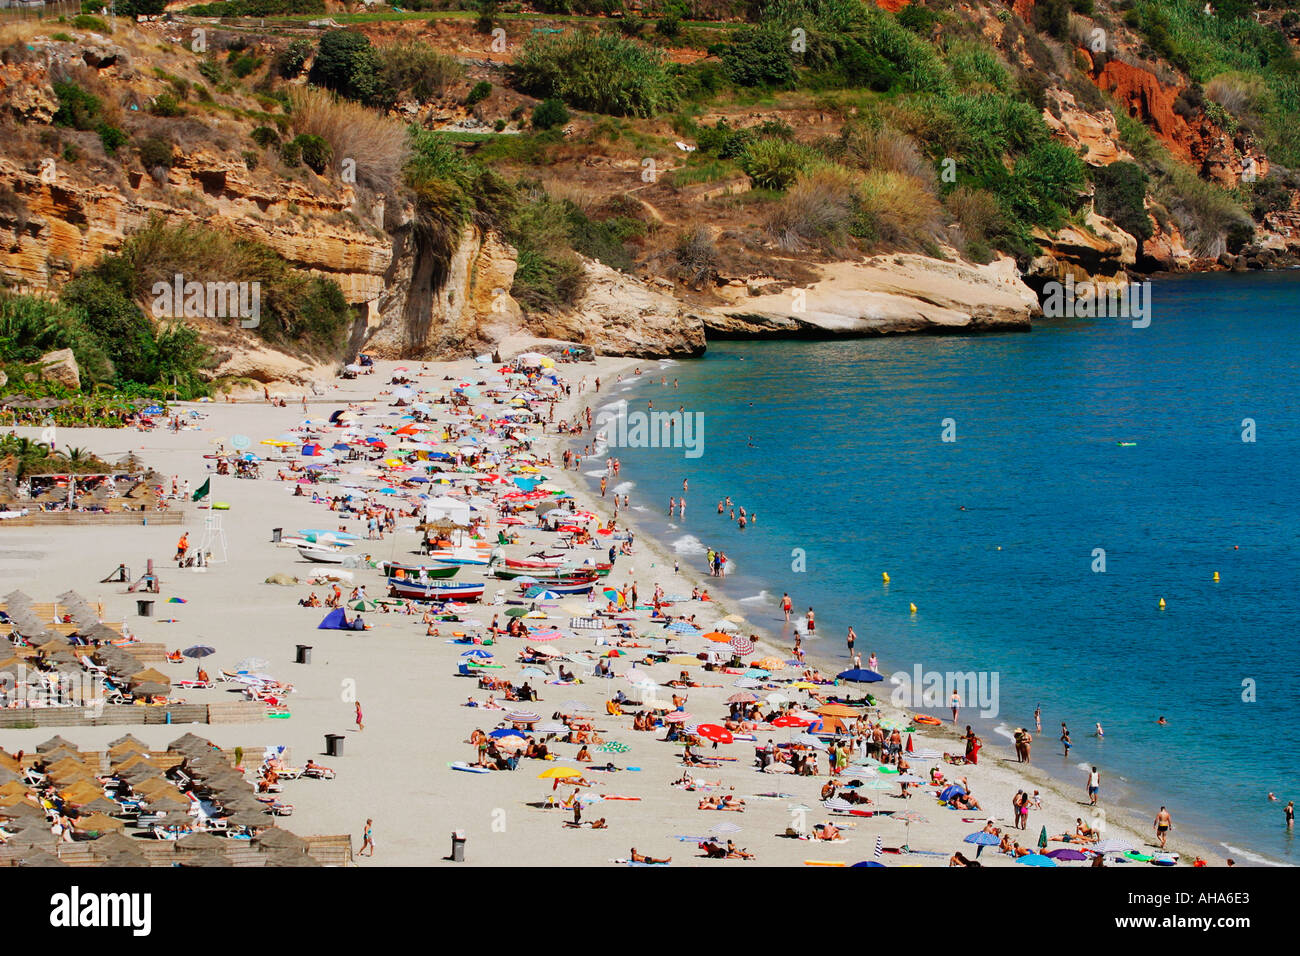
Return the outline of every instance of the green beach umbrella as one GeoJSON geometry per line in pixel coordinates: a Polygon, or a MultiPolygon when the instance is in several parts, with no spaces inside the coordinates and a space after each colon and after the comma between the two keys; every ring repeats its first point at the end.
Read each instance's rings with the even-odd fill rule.
{"type": "Polygon", "coordinates": [[[505,611],[506,616],[515,617],[520,617],[529,613],[528,608],[518,607],[511,607],[505,611]]]}
{"type": "Polygon", "coordinates": [[[378,602],[372,599],[358,600],[350,605],[351,609],[359,611],[366,610],[372,610],[378,607],[378,602]]]}
{"type": "Polygon", "coordinates": [[[1048,844],[1048,838],[1045,825],[1044,825],[1041,830],[1037,845],[1041,848],[1046,848],[1048,844]]]}

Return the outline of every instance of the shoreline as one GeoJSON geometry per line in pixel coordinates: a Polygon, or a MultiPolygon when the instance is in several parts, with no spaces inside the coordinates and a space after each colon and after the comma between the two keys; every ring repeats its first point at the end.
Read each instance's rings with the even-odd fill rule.
{"type": "MultiPolygon", "coordinates": [[[[1024,764],[1015,760],[1014,751],[996,728],[1007,723],[1001,716],[986,718],[977,715],[962,717],[961,724],[970,723],[984,742],[979,767],[992,766],[1016,780],[1016,785],[1039,790],[1045,804],[1049,796],[1059,805],[1072,807],[1071,812],[1088,820],[1091,807],[1083,799],[1085,777],[1079,769],[1080,782],[1072,787],[1063,770],[1049,770],[1041,763],[1024,764]]],[[[770,627],[752,623],[740,598],[727,593],[726,579],[715,578],[674,551],[671,543],[647,529],[647,519],[637,516],[652,513],[649,502],[639,502],[647,507],[647,513],[619,509],[619,523],[636,534],[638,549],[647,544],[661,560],[670,562],[683,557],[680,577],[689,585],[723,592],[713,599],[722,613],[739,613],[759,639],[755,644],[784,658],[790,651],[790,644],[770,627]]],[[[1102,807],[1109,834],[1121,833],[1142,848],[1149,842],[1151,827],[1145,824],[1145,814],[1130,804],[1108,798],[1102,807]]],[[[1200,856],[1214,866],[1227,865],[1223,846],[1190,827],[1176,825],[1170,847],[1185,858],[1200,856]]],[[[845,685],[847,694],[872,693],[880,713],[891,719],[908,718],[920,709],[895,707],[888,694],[876,695],[872,688],[894,687],[888,678],[899,671],[889,667],[883,654],[879,659],[886,681],[880,684],[845,685]]],[[[943,750],[961,751],[963,738],[948,718],[946,702],[928,709],[945,722],[940,726],[926,727],[925,734],[943,738],[943,750]]],[[[570,491],[582,506],[607,518],[610,510],[592,486],[598,482],[583,472],[579,487],[570,491]]],[[[804,643],[807,662],[830,676],[845,668],[849,662],[834,660],[818,650],[826,637],[818,637],[804,643]]],[[[1241,858],[1233,857],[1237,865],[1287,866],[1252,850],[1236,848],[1241,858]]],[[[567,444],[580,446],[594,435],[595,429],[572,438],[547,436],[556,442],[550,451],[556,459],[567,444]]],[[[640,360],[612,360],[609,374],[615,375],[641,367],[643,377],[650,363],[640,360]]],[[[633,379],[631,386],[611,394],[603,404],[624,398],[652,379],[633,379]]],[[[761,581],[770,601],[776,600],[770,581],[761,581]]],[[[637,480],[634,473],[621,472],[617,482],[637,480]]],[[[1035,733],[1035,746],[1040,749],[1049,737],[1035,733]]],[[[679,359],[653,360],[654,368],[663,368],[662,362],[677,363],[679,359]]],[[[703,536],[681,529],[704,543],[703,536]]],[[[597,402],[592,402],[593,417],[597,414],[597,402]]],[[[578,403],[573,410],[580,411],[583,403],[578,403]]],[[[628,497],[638,494],[635,486],[628,497]]],[[[958,776],[961,768],[952,768],[958,776]]]]}

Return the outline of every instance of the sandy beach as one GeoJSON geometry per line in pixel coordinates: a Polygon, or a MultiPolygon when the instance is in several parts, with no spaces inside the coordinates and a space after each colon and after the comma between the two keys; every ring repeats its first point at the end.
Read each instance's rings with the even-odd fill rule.
{"type": "MultiPolygon", "coordinates": [[[[129,731],[159,749],[188,729],[223,746],[284,746],[295,766],[311,758],[335,769],[337,779],[288,781],[282,797],[297,808],[285,823],[297,833],[354,833],[354,852],[366,818],[374,819],[375,854],[357,859],[357,865],[439,865],[450,855],[452,831],[465,832],[467,864],[599,866],[627,858],[631,849],[681,865],[742,866],[871,861],[879,837],[887,849],[907,844],[913,853],[879,857],[885,865],[947,866],[954,851],[975,855],[963,838],[993,820],[1023,846],[1035,849],[1041,827],[1050,835],[1074,831],[1076,818],[1091,819],[1082,775],[1073,789],[1036,767],[1018,764],[1006,742],[986,739],[978,766],[939,765],[950,781],[966,777],[983,811],[948,810],[924,786],[904,801],[895,786],[868,793],[878,810],[912,811],[926,819],[906,826],[888,816],[833,816],[822,805],[823,776],[762,774],[755,767],[753,742],[740,741],[700,752],[727,758],[718,768],[692,770],[696,779],[745,801],[744,813],[696,809],[704,791],[688,792],[669,785],[682,776],[681,745],[656,740],[664,733],[631,731],[631,716],[607,716],[605,703],[616,690],[632,691],[622,676],[645,651],[632,649],[613,661],[616,677],[563,686],[534,683],[542,699],[524,706],[544,719],[581,701],[603,740],[627,744],[627,752],[594,755],[626,770],[610,773],[572,762],[578,746],[554,742],[555,761],[522,760],[515,772],[457,773],[449,764],[477,759],[470,733],[495,729],[506,711],[465,707],[490,695],[456,672],[466,646],[449,642],[452,626],[428,637],[419,616],[365,612],[366,632],[316,629],[325,611],[296,603],[317,587],[264,584],[273,573],[303,577],[321,567],[272,542],[271,528],[334,528],[339,517],[274,477],[277,463],[267,461],[260,480],[212,477],[212,499],[231,504],[221,515],[228,561],[197,570],[179,570],[170,559],[182,529],[198,545],[208,512],[188,503],[186,526],[0,527],[0,578],[42,602],[69,588],[102,605],[104,620],[125,621],[140,639],[178,648],[199,642],[218,649],[205,663],[210,671],[248,657],[264,658],[270,675],[293,683],[289,718],[242,725],[134,726],[129,731]],[[537,776],[555,766],[581,767],[602,799],[585,807],[583,822],[605,818],[605,829],[569,828],[570,811],[534,805],[574,789],[537,776]],[[155,617],[139,617],[124,585],[99,583],[120,563],[139,575],[150,558],[157,565],[163,588],[155,617]],[[706,860],[696,845],[723,823],[740,829],[718,834],[755,855],[756,861],[706,860]],[[1010,829],[1012,796],[1020,789],[1039,790],[1043,809],[1031,811],[1025,830],[1010,829]],[[839,843],[788,838],[829,819],[844,831],[839,843]],[[343,755],[322,757],[327,733],[345,735],[343,755]],[[311,664],[293,663],[300,643],[313,647],[311,664]],[[355,729],[353,699],[362,704],[365,730],[355,729]]],[[[255,444],[354,403],[368,403],[375,415],[394,413],[381,393],[399,364],[432,397],[482,376],[485,367],[470,360],[451,363],[379,362],[373,375],[323,384],[306,404],[291,394],[284,409],[261,402],[181,404],[200,413],[197,426],[180,432],[60,429],[58,443],[87,447],[109,461],[132,451],[160,473],[199,486],[208,478],[215,442],[246,434],[255,444]]],[[[710,585],[703,557],[674,556],[665,543],[637,533],[633,555],[620,556],[605,586],[635,583],[644,597],[658,584],[671,596],[710,585]]],[[[596,377],[609,384],[655,363],[602,359],[558,366],[574,393],[554,409],[557,423],[606,400],[591,387],[596,377]]],[[[557,466],[573,439],[549,431],[531,450],[558,463],[542,470],[550,488],[563,488],[605,525],[613,509],[579,474],[557,466]]],[[[711,686],[691,688],[687,708],[696,721],[723,721],[736,676],[695,671],[696,679],[711,686]]],[[[1127,840],[1144,852],[1151,852],[1154,807],[1130,810],[1105,805],[1107,838],[1127,840]]],[[[560,598],[546,620],[571,634],[544,646],[559,653],[601,652],[587,632],[567,630],[569,611],[585,598],[560,598]]],[[[375,557],[417,562],[418,533],[408,530],[354,547],[375,557]]],[[[920,727],[909,736],[917,750],[961,752],[958,735],[947,727],[920,727]]],[[[719,600],[674,606],[672,614],[695,614],[705,629],[746,608],[719,600]]],[[[1196,856],[1221,866],[1224,857],[1174,829],[1168,845],[1187,864],[1196,856]]],[[[518,558],[552,546],[553,535],[524,527],[506,555],[518,558]]],[[[510,584],[492,580],[481,604],[462,615],[482,627],[455,628],[481,634],[495,612],[491,597],[510,584]]],[[[123,732],[123,727],[94,727],[64,733],[85,749],[100,747],[123,732]]],[[[49,727],[0,733],[5,749],[31,748],[54,733],[49,727]]],[[[518,674],[517,651],[525,642],[507,638],[490,647],[508,679],[518,674]]],[[[761,641],[753,657],[791,655],[778,635],[744,623],[761,641]]],[[[354,578],[375,598],[386,593],[380,571],[357,569],[354,578]]],[[[197,703],[235,699],[220,685],[184,695],[197,703]]],[[[842,692],[888,697],[888,685],[848,685],[842,692]]],[[[986,866],[1016,865],[990,846],[978,858],[986,866]]],[[[789,740],[792,730],[760,728],[757,742],[789,740]]],[[[604,561],[609,542],[599,540],[576,556],[604,561]]],[[[194,663],[161,667],[173,680],[193,676],[194,663]]],[[[649,671],[662,685],[681,668],[657,663],[649,671]]],[[[1049,726],[1034,739],[1036,752],[1056,746],[1049,726]]],[[[632,633],[662,632],[639,611],[632,633]]],[[[637,529],[635,511],[619,510],[619,528],[637,529]]],[[[479,581],[482,572],[470,567],[456,581],[479,581]]],[[[351,517],[346,530],[365,536],[364,523],[351,517]]],[[[694,654],[700,643],[686,638],[678,645],[694,654]]],[[[925,775],[933,762],[917,763],[913,771],[925,775]]],[[[884,717],[908,720],[885,705],[884,717]]]]}

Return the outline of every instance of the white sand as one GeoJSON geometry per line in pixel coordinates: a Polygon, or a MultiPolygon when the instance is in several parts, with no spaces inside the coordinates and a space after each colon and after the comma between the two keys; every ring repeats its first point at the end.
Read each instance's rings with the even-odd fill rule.
{"type": "MultiPolygon", "coordinates": [[[[181,527],[165,526],[74,529],[0,527],[0,594],[18,586],[42,602],[69,587],[104,604],[106,620],[127,620],[141,639],[177,648],[201,641],[219,650],[204,662],[209,673],[250,655],[268,659],[270,674],[295,683],[291,719],[241,725],[102,727],[64,732],[83,749],[99,748],[128,729],[157,749],[189,730],[225,746],[287,745],[297,766],[310,756],[338,771],[336,781],[290,781],[282,797],[297,809],[283,824],[302,834],[353,833],[355,850],[364,819],[373,817],[378,851],[360,865],[436,864],[449,854],[451,831],[465,830],[469,864],[602,865],[632,848],[682,864],[753,866],[739,861],[703,861],[694,842],[678,842],[677,835],[704,837],[720,822],[741,826],[735,842],[758,854],[758,865],[870,859],[878,833],[888,848],[904,843],[904,826],[885,817],[858,820],[845,843],[826,844],[780,838],[786,829],[832,819],[818,799],[824,779],[756,773],[751,743],[722,746],[717,753],[738,758],[719,770],[696,769],[696,779],[719,781],[749,802],[745,813],[698,811],[699,795],[669,787],[680,774],[679,747],[630,730],[630,718],[604,717],[604,700],[628,682],[593,680],[571,688],[536,684],[544,700],[522,706],[548,717],[566,700],[582,700],[595,708],[601,736],[631,745],[614,763],[641,767],[640,772],[588,773],[602,791],[640,797],[638,802],[606,801],[588,806],[583,819],[607,818],[607,831],[565,828],[570,812],[530,808],[553,791],[537,774],[552,766],[571,766],[576,746],[559,744],[560,763],[522,761],[518,771],[475,774],[450,771],[451,761],[476,759],[466,739],[473,728],[491,729],[504,712],[462,707],[466,697],[486,698],[474,681],[453,676],[463,647],[425,636],[418,617],[367,613],[373,629],[363,633],[314,629],[325,611],[296,606],[311,588],[263,584],[274,571],[303,577],[317,567],[270,543],[270,528],[334,527],[337,517],[273,479],[270,466],[260,482],[214,477],[214,498],[232,504],[223,517],[230,562],[201,572],[180,571],[170,562],[181,527]],[[178,623],[135,617],[135,596],[98,581],[123,561],[138,575],[153,557],[163,578],[158,618],[174,617],[178,623]],[[344,756],[323,758],[323,733],[346,734],[344,756]],[[364,707],[365,731],[357,733],[347,693],[352,687],[364,707]],[[299,643],[315,647],[311,665],[292,664],[299,643]],[[795,794],[795,799],[752,799],[765,790],[795,794]],[[186,598],[184,605],[160,603],[173,595],[186,598]]],[[[910,847],[938,855],[884,856],[886,865],[946,865],[951,851],[974,852],[961,838],[980,827],[962,818],[1010,819],[1010,798],[1019,787],[1041,790],[1045,807],[1016,838],[1032,848],[1044,823],[1051,835],[1070,829],[1077,815],[1089,820],[1083,788],[1059,794],[1043,772],[1018,766],[1009,748],[988,740],[979,767],[942,767],[950,779],[967,776],[988,813],[947,811],[926,793],[905,802],[886,790],[870,794],[881,808],[912,809],[930,820],[910,827],[910,847]]],[[[59,443],[89,447],[110,461],[132,449],[160,472],[201,485],[213,440],[241,433],[257,441],[286,431],[305,418],[301,405],[215,404],[193,405],[207,416],[201,430],[146,434],[123,430],[60,430],[59,443]]],[[[674,577],[673,558],[663,546],[639,535],[635,558],[620,557],[608,584],[636,581],[646,599],[659,581],[667,593],[689,593],[693,580],[706,581],[703,560],[674,577]]],[[[418,371],[420,362],[388,362],[373,376],[327,385],[309,408],[312,419],[377,393],[398,364],[418,371]]],[[[701,680],[727,686],[691,690],[688,709],[699,720],[721,720],[734,678],[698,672],[701,680]]],[[[578,378],[611,380],[637,362],[605,360],[561,369],[574,385],[574,407],[599,404],[576,388],[578,378]]],[[[1110,812],[1108,834],[1142,846],[1151,842],[1150,822],[1110,812]]],[[[421,388],[451,388],[441,379],[482,369],[467,362],[428,364],[421,388]]],[[[578,476],[555,471],[557,482],[606,519],[611,509],[578,485],[578,476]]],[[[416,535],[358,546],[379,557],[401,556],[415,548],[416,535]]],[[[31,749],[56,729],[0,732],[3,747],[31,749]]],[[[958,751],[954,735],[937,731],[913,736],[916,747],[958,751]]],[[[1184,841],[1175,829],[1168,848],[1221,864],[1222,857],[1184,841]]],[[[746,607],[693,606],[705,625],[746,607]]],[[[549,536],[525,531],[512,556],[538,550],[549,536]]],[[[185,695],[194,703],[237,699],[219,687],[185,695]]],[[[385,592],[378,571],[356,571],[373,598],[385,592]]],[[[593,643],[581,635],[546,645],[550,650],[577,651],[593,643]]],[[[206,512],[190,508],[189,537],[198,545],[206,512]]],[[[518,674],[508,638],[496,648],[510,678],[518,674]]],[[[193,663],[161,667],[174,679],[193,676],[193,663]]],[[[667,681],[680,668],[658,664],[651,673],[667,681]]],[[[1010,859],[985,851],[984,865],[1012,865],[1010,859]]],[[[493,611],[486,607],[467,615],[487,624],[493,611]]],[[[778,729],[758,736],[783,741],[791,732],[778,729]]],[[[1037,737],[1036,751],[1051,750],[1047,737],[1037,737]]],[[[466,569],[456,580],[476,580],[480,573],[466,569]]],[[[632,665],[624,658],[615,662],[619,675],[632,665]]],[[[509,586],[490,584],[486,597],[509,586]]],[[[620,512],[622,527],[636,512],[620,512]]]]}

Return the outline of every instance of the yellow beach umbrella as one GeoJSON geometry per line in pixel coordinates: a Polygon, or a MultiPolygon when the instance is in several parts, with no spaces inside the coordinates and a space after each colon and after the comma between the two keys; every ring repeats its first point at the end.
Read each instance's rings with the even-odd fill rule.
{"type": "Polygon", "coordinates": [[[668,659],[667,663],[679,666],[701,666],[702,662],[698,658],[686,655],[677,655],[668,659]]]}
{"type": "Polygon", "coordinates": [[[571,768],[559,767],[553,767],[539,774],[539,779],[557,779],[579,778],[583,776],[582,772],[571,768]]]}
{"type": "Polygon", "coordinates": [[[809,681],[798,681],[790,685],[794,688],[808,690],[815,689],[819,686],[809,681]]]}
{"type": "Polygon", "coordinates": [[[787,665],[783,660],[769,655],[754,663],[753,666],[770,671],[779,671],[785,669],[787,665]]]}
{"type": "Polygon", "coordinates": [[[846,705],[835,703],[820,706],[816,711],[819,715],[830,717],[857,717],[859,712],[855,709],[846,705]]]}

